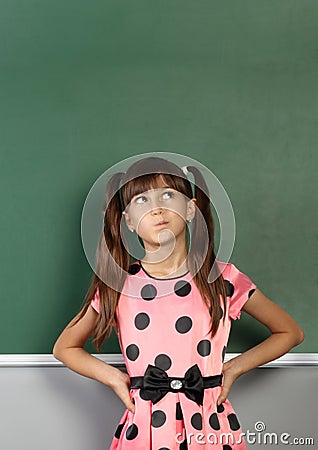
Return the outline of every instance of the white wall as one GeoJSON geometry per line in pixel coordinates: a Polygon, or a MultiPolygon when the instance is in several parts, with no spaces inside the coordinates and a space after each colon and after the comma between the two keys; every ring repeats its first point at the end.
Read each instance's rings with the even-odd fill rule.
{"type": "MultiPolygon", "coordinates": [[[[21,362],[10,360],[10,355],[3,355],[0,371],[1,419],[0,449],[7,450],[103,450],[108,449],[119,420],[125,409],[124,405],[110,388],[90,379],[81,376],[71,371],[55,360],[52,355],[34,355],[28,359],[28,355],[24,355],[21,362]]],[[[288,432],[292,437],[313,437],[315,445],[302,445],[301,448],[318,448],[317,420],[318,414],[318,371],[317,358],[312,358],[306,362],[303,355],[301,361],[290,363],[296,358],[293,354],[264,366],[255,369],[241,376],[233,385],[229,397],[244,431],[256,432],[254,426],[257,421],[265,422],[267,432],[275,432],[279,435],[283,432],[288,432]]],[[[249,449],[287,448],[285,444],[276,445],[248,444],[249,449]]],[[[98,355],[102,359],[123,369],[121,364],[112,360],[113,355],[98,355]]],[[[226,361],[235,355],[227,354],[226,361]]],[[[261,438],[263,433],[257,433],[261,438]]]]}

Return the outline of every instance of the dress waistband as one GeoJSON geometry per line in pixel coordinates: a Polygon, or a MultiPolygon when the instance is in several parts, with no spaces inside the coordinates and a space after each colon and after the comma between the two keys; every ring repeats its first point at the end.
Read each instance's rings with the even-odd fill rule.
{"type": "Polygon", "coordinates": [[[185,373],[184,377],[169,377],[165,371],[159,367],[148,364],[144,376],[138,376],[130,377],[130,388],[140,388],[142,399],[150,400],[155,404],[169,392],[184,392],[187,397],[200,405],[203,405],[204,389],[211,388],[222,385],[223,374],[203,377],[197,364],[190,367],[185,373]]]}

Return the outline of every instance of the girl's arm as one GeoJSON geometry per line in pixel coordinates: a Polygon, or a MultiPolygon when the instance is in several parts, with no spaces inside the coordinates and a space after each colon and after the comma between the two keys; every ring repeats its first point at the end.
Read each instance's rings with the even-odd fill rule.
{"type": "Polygon", "coordinates": [[[242,309],[267,327],[272,333],[269,337],[259,344],[223,364],[224,378],[223,388],[218,400],[219,404],[226,399],[232,384],[238,376],[242,375],[248,371],[273,360],[285,354],[293,347],[300,344],[304,339],[304,331],[298,324],[285,310],[269,299],[256,287],[255,291],[245,303],[242,309]]]}
{"type": "Polygon", "coordinates": [[[83,347],[86,342],[93,332],[98,317],[98,313],[90,305],[87,312],[78,323],[71,327],[76,318],[69,323],[60,335],[54,345],[53,350],[54,357],[64,363],[67,367],[83,376],[94,379],[112,388],[121,399],[128,409],[134,411],[134,405],[130,399],[129,390],[129,376],[120,370],[106,363],[87,352],[83,347]]]}

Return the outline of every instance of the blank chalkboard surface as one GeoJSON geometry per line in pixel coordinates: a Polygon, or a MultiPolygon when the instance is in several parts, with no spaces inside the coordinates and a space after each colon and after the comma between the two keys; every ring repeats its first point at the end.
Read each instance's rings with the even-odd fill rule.
{"type": "MultiPolygon", "coordinates": [[[[318,333],[317,320],[317,236],[318,52],[317,48],[318,6],[316,1],[289,2],[255,1],[149,1],[30,1],[6,0],[1,3],[0,26],[0,82],[1,282],[0,353],[50,353],[57,336],[80,308],[92,275],[82,247],[80,221],[85,198],[96,179],[108,168],[129,156],[151,152],[172,152],[190,156],[208,167],[221,181],[231,200],[236,219],[236,241],[231,261],[252,279],[262,292],[289,312],[305,330],[305,341],[292,352],[317,352],[318,333]]],[[[241,352],[256,344],[269,335],[268,329],[243,312],[240,321],[234,322],[228,351],[241,352]]],[[[102,346],[105,353],[119,353],[118,341],[113,337],[102,346]]]]}

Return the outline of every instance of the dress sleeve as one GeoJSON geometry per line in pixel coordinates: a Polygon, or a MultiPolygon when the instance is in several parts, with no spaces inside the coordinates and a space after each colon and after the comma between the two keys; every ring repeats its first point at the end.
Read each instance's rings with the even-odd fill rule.
{"type": "Polygon", "coordinates": [[[229,283],[229,295],[230,299],[229,306],[229,317],[234,320],[240,319],[242,309],[244,305],[254,292],[257,286],[247,275],[242,272],[233,264],[231,264],[230,276],[229,283]]]}
{"type": "Polygon", "coordinates": [[[100,311],[100,306],[99,293],[99,289],[97,286],[95,293],[95,294],[91,302],[91,306],[97,311],[98,314],[100,311]]]}
{"type": "MultiPolygon", "coordinates": [[[[91,302],[91,305],[96,312],[97,310],[97,313],[100,313],[100,300],[99,293],[99,289],[97,286],[95,293],[95,294],[91,302]]],[[[116,320],[114,319],[112,323],[113,323],[113,326],[117,327],[116,322],[116,320]]]]}

